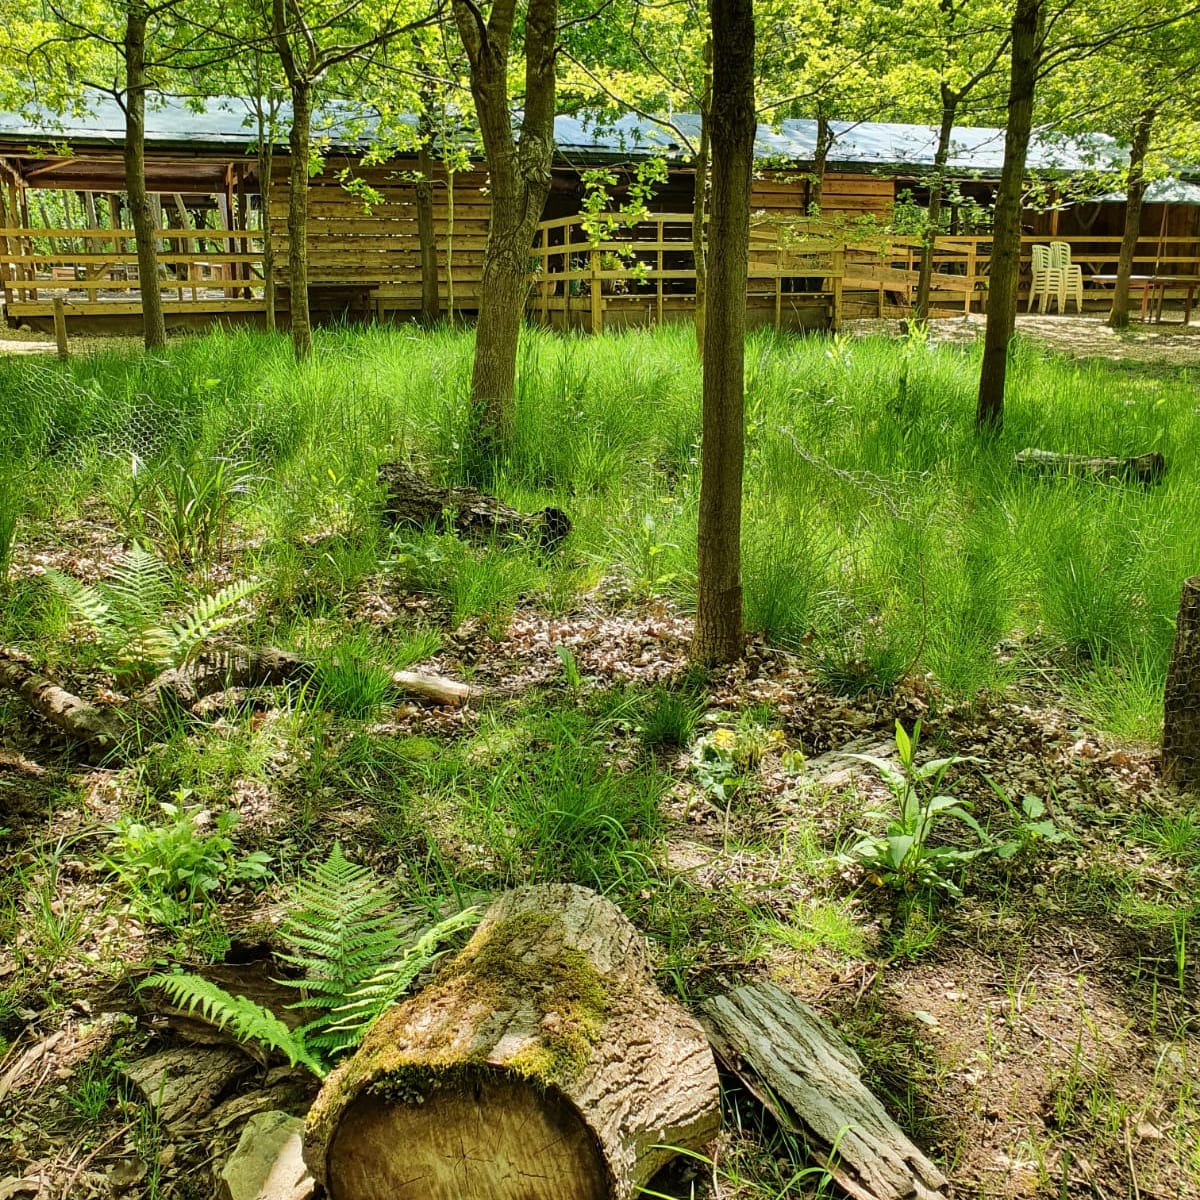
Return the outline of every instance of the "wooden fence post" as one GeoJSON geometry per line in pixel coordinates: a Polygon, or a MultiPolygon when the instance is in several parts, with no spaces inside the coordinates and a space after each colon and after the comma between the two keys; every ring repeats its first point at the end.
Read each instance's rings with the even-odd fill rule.
{"type": "Polygon", "coordinates": [[[1186,580],[1183,586],[1173,651],[1166,683],[1164,702],[1164,723],[1161,753],[1162,772],[1165,778],[1184,786],[1200,786],[1200,575],[1186,580]]]}
{"type": "Polygon", "coordinates": [[[60,360],[66,361],[69,356],[65,314],[65,302],[61,296],[55,296],[52,301],[53,311],[53,320],[57,349],[57,355],[60,360]]]}
{"type": "Polygon", "coordinates": [[[591,321],[590,333],[597,334],[602,331],[603,323],[603,304],[600,272],[601,266],[601,255],[598,248],[592,248],[590,255],[590,283],[591,321]]]}

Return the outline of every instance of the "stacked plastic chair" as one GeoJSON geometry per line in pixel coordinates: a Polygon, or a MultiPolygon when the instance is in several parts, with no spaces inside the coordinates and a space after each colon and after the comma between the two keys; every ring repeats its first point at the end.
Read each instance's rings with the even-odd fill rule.
{"type": "Polygon", "coordinates": [[[1051,246],[1043,245],[1034,245],[1031,250],[1032,258],[1032,274],[1027,311],[1031,311],[1036,300],[1040,312],[1045,312],[1050,295],[1058,296],[1061,312],[1062,270],[1052,264],[1051,246]]]}
{"type": "Polygon", "coordinates": [[[1058,241],[1049,244],[1049,272],[1055,276],[1054,285],[1060,314],[1066,313],[1066,300],[1075,299],[1077,312],[1082,312],[1083,289],[1082,276],[1082,267],[1071,263],[1069,243],[1058,241]]]}

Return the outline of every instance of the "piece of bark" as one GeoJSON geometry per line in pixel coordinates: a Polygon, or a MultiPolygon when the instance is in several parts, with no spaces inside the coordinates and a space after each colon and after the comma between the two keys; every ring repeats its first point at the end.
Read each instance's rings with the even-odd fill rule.
{"type": "Polygon", "coordinates": [[[1161,752],[1162,771],[1165,778],[1183,786],[1200,787],[1200,575],[1186,580],[1183,586],[1172,655],[1168,670],[1164,699],[1164,719],[1161,752]]]}
{"type": "Polygon", "coordinates": [[[1166,471],[1165,459],[1161,453],[1153,452],[1131,457],[1092,456],[1059,453],[1035,449],[1024,449],[1016,455],[1015,461],[1018,468],[1041,474],[1074,474],[1100,479],[1112,479],[1149,484],[1160,482],[1166,471]]]}
{"type": "Polygon", "coordinates": [[[68,692],[35,670],[31,661],[25,655],[10,649],[0,649],[0,689],[17,693],[47,721],[98,752],[107,752],[119,743],[122,730],[120,718],[111,710],[106,710],[68,692]]]}
{"type": "Polygon", "coordinates": [[[565,511],[552,507],[530,514],[524,514],[506,505],[495,497],[467,487],[440,488],[405,463],[400,461],[380,464],[377,478],[387,489],[387,499],[383,515],[387,523],[407,525],[419,529],[432,528],[438,531],[451,529],[463,538],[486,542],[496,539],[532,539],[547,551],[554,548],[571,532],[572,524],[565,511]]]}
{"type": "Polygon", "coordinates": [[[325,1082],[306,1125],[305,1159],[333,1200],[453,1200],[478,1193],[492,1200],[622,1200],[635,1194],[682,1149],[699,1150],[714,1136],[719,1126],[718,1079],[710,1048],[697,1022],[654,985],[645,940],[610,901],[576,885],[543,885],[506,893],[490,908],[469,944],[429,988],[389,1011],[375,1024],[357,1053],[325,1082]]]}
{"type": "Polygon", "coordinates": [[[194,1126],[206,1118],[218,1100],[234,1083],[254,1069],[254,1062],[237,1049],[183,1047],[165,1051],[131,1063],[122,1069],[122,1074],[136,1087],[166,1126],[179,1130],[194,1126]]]}
{"type": "Polygon", "coordinates": [[[827,1147],[826,1168],[839,1185],[857,1200],[938,1200],[946,1178],[889,1117],[879,1100],[861,1083],[862,1065],[857,1056],[819,1014],[776,985],[748,985],[704,1003],[702,1019],[717,1057],[788,1131],[803,1134],[827,1147]]]}

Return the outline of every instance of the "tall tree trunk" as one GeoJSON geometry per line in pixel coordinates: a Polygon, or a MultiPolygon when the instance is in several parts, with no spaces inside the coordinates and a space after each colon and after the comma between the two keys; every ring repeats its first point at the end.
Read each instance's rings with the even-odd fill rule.
{"type": "Polygon", "coordinates": [[[1008,350],[1015,328],[1021,247],[1021,205],[1027,153],[1031,133],[1034,96],[1041,55],[1043,0],[1017,0],[1011,28],[1011,71],[1004,159],[994,212],[994,227],[987,317],[975,424],[979,430],[999,430],[1003,422],[1003,408],[1008,350]]]}
{"type": "Polygon", "coordinates": [[[1127,196],[1125,222],[1119,255],[1116,284],[1107,323],[1114,329],[1126,328],[1129,323],[1129,296],[1133,262],[1140,233],[1141,215],[1147,184],[1144,174],[1144,165],[1158,109],[1150,106],[1140,114],[1136,124],[1132,141],[1127,182],[1127,196]]]}
{"type": "Polygon", "coordinates": [[[144,0],[129,0],[124,42],[126,80],[124,165],[130,212],[135,233],[144,331],[144,345],[147,350],[158,349],[166,345],[165,322],[158,273],[155,228],[145,174],[145,95],[147,87],[145,52],[149,12],[144,0]]]}
{"type": "Polygon", "coordinates": [[[934,253],[943,199],[945,176],[959,94],[942,82],[941,86],[942,114],[931,182],[927,224],[922,244],[916,303],[917,318],[927,320],[929,316],[934,253]]]}
{"type": "Polygon", "coordinates": [[[707,284],[707,251],[705,229],[709,175],[709,147],[712,81],[712,41],[710,35],[706,40],[704,50],[704,79],[700,110],[701,123],[698,146],[695,158],[695,177],[692,234],[692,244],[695,279],[694,317],[697,352],[702,359],[704,351],[707,284]]]}
{"type": "Polygon", "coordinates": [[[311,135],[311,121],[312,109],[311,86],[306,79],[300,78],[291,83],[292,122],[289,138],[288,272],[291,332],[296,361],[304,361],[312,354],[312,335],[308,291],[307,254],[308,176],[311,135]]]}
{"type": "Polygon", "coordinates": [[[496,0],[486,24],[472,0],[452,0],[455,18],[470,62],[471,86],[489,170],[491,208],[482,275],[471,392],[477,438],[484,450],[497,448],[510,441],[515,429],[515,371],[519,334],[528,288],[533,238],[550,189],[555,107],[555,49],[558,0],[530,0],[525,16],[525,98],[519,138],[514,143],[508,97],[508,61],[515,16],[515,0],[496,0]]]}
{"type": "Polygon", "coordinates": [[[744,367],[751,186],[756,118],[754,100],[754,22],[752,0],[710,0],[714,57],[711,132],[713,157],[708,310],[704,345],[702,471],[698,526],[698,579],[696,623],[691,655],[699,663],[710,665],[735,661],[743,653],[743,613],[740,563],[740,538],[744,441],[744,367]]]}
{"type": "Polygon", "coordinates": [[[425,126],[426,135],[419,145],[415,202],[416,206],[421,273],[421,314],[423,323],[432,324],[440,318],[440,295],[437,247],[434,219],[434,197],[432,175],[432,163],[428,142],[429,130],[425,126]]]}

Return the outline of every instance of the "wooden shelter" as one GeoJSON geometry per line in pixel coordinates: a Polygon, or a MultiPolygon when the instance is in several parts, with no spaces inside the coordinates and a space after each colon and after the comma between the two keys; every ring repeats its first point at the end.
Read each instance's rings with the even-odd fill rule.
{"type": "MultiPolygon", "coordinates": [[[[752,319],[784,327],[834,325],[844,316],[906,312],[915,293],[917,241],[891,234],[890,225],[924,187],[936,135],[930,127],[864,123],[838,127],[823,179],[819,226],[811,219],[815,122],[789,121],[760,129],[752,202],[756,217],[749,300],[752,319]]],[[[694,182],[687,143],[698,131],[695,118],[682,114],[670,132],[630,116],[600,127],[574,117],[559,117],[553,185],[531,261],[530,314],[552,325],[592,327],[689,315],[695,293],[690,243],[694,182]],[[591,237],[581,217],[585,168],[603,162],[614,170],[619,198],[639,157],[665,156],[669,175],[651,198],[649,219],[600,241],[591,237]]],[[[123,116],[113,101],[93,96],[84,118],[0,116],[0,287],[9,324],[49,322],[55,297],[66,298],[70,322],[111,329],[139,322],[141,289],[131,229],[123,222],[123,116]]],[[[231,97],[199,109],[171,98],[151,105],[147,115],[147,181],[161,212],[158,280],[170,326],[264,319],[262,256],[266,223],[276,251],[278,316],[287,320],[286,236],[287,158],[277,151],[268,222],[264,221],[250,107],[231,97]]],[[[326,149],[323,172],[310,180],[308,249],[310,306],[316,319],[406,319],[419,314],[421,290],[415,154],[364,167],[373,136],[361,109],[335,104],[322,111],[314,134],[326,149]]],[[[960,311],[985,304],[991,233],[966,221],[967,209],[977,218],[998,176],[1003,150],[1002,130],[959,129],[949,171],[961,180],[962,214],[951,204],[951,235],[937,239],[936,307],[960,311]]],[[[434,168],[434,223],[442,312],[471,316],[477,309],[489,208],[484,165],[449,174],[434,168]]],[[[1025,214],[1029,240],[1066,237],[1090,276],[1112,273],[1119,245],[1124,202],[1109,198],[1025,214]]],[[[1200,247],[1200,204],[1166,202],[1146,208],[1139,262],[1194,275],[1200,247]]],[[[1085,145],[1033,146],[1031,167],[1060,179],[1094,164],[1098,146],[1118,160],[1118,149],[1094,138],[1085,145]]],[[[1107,303],[1099,286],[1087,290],[1094,302],[1107,303]]]]}

